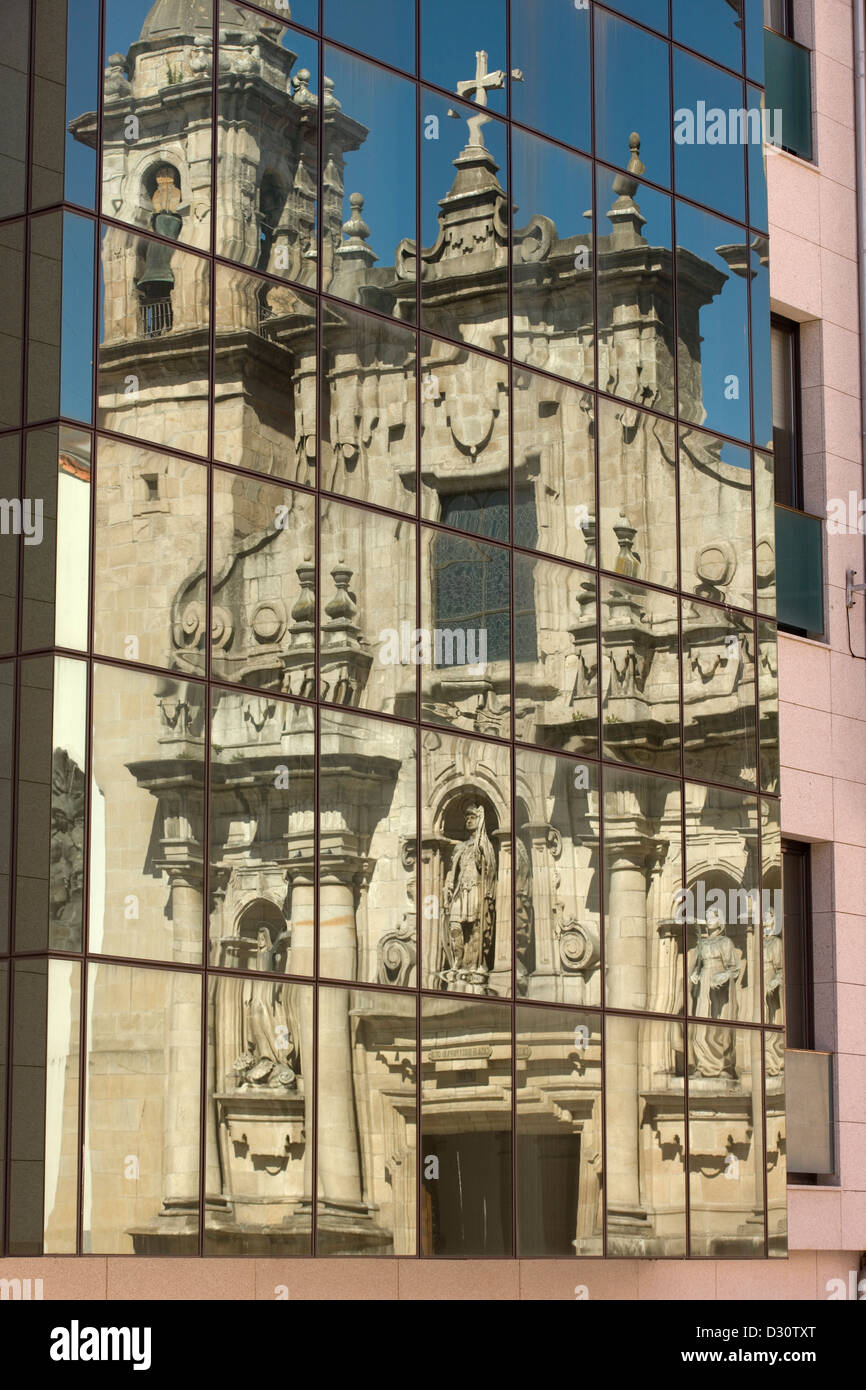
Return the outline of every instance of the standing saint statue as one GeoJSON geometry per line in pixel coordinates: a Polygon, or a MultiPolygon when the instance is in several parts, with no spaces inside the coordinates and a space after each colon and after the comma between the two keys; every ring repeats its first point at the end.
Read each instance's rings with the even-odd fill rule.
{"type": "MultiPolygon", "coordinates": [[[[241,1084],[249,1083],[290,1088],[295,1086],[298,1062],[295,1038],[297,1033],[291,1017],[289,983],[277,979],[244,979],[242,995],[242,1033],[244,1050],[233,1066],[241,1084]]],[[[284,931],[274,940],[271,931],[264,925],[258,928],[255,956],[257,969],[264,972],[273,972],[279,968],[278,961],[288,940],[288,932],[284,931]]]]}
{"type": "MultiPolygon", "coordinates": [[[[764,909],[762,934],[763,938],[765,1012],[765,1023],[780,1026],[783,1021],[783,970],[784,952],[774,911],[769,907],[764,909]]],[[[784,1071],[784,1054],[785,1040],[784,1033],[766,1033],[766,1071],[768,1076],[782,1075],[784,1071]]]]}
{"type": "MultiPolygon", "coordinates": [[[[705,924],[698,923],[698,937],[690,976],[693,1012],[705,1018],[733,1021],[737,1016],[736,986],[741,972],[741,963],[736,949],[725,933],[725,924],[717,907],[709,907],[705,924]]],[[[732,1028],[699,1024],[694,1027],[694,1062],[697,1075],[707,1077],[736,1076],[734,1036],[732,1028]]]]}
{"type": "Polygon", "coordinates": [[[492,953],[495,924],[496,862],[494,850],[486,831],[483,804],[469,797],[463,807],[468,838],[455,849],[444,889],[444,904],[447,927],[446,953],[452,970],[472,972],[487,969],[487,959],[492,953]]]}

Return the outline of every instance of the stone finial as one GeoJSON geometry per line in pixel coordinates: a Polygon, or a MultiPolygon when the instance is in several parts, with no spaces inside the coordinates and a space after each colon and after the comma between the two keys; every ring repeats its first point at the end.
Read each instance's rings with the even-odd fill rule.
{"type": "Polygon", "coordinates": [[[364,198],[359,192],[353,192],[349,197],[351,212],[349,219],[342,225],[342,231],[347,239],[335,252],[347,268],[353,263],[371,266],[378,258],[372,249],[365,243],[370,234],[370,228],[362,216],[364,198]]]}
{"type": "Polygon", "coordinates": [[[619,552],[614,565],[615,572],[628,578],[637,578],[640,568],[640,556],[632,550],[637,531],[630,523],[626,515],[621,513],[613,529],[619,543],[619,552]]]}
{"type": "Polygon", "coordinates": [[[121,53],[113,53],[107,60],[108,64],[105,70],[104,90],[106,98],[116,98],[128,95],[131,89],[131,85],[126,76],[126,56],[121,53]]]}
{"type": "Polygon", "coordinates": [[[351,642],[357,642],[358,630],[354,623],[357,612],[357,606],[349,591],[349,586],[354,572],[341,561],[330,571],[336,587],[336,593],[325,606],[325,611],[330,620],[327,625],[331,632],[351,642]]]}
{"type": "Polygon", "coordinates": [[[315,566],[311,559],[305,558],[303,562],[297,566],[296,571],[300,585],[300,593],[293,606],[291,612],[296,634],[301,630],[312,630],[315,619],[316,606],[315,593],[315,566]]]}
{"type": "Polygon", "coordinates": [[[646,221],[633,198],[638,189],[645,167],[639,156],[640,134],[633,131],[629,138],[630,157],[627,166],[628,174],[616,174],[612,182],[612,188],[617,197],[606,215],[612,226],[611,248],[620,248],[636,244],[642,237],[641,229],[646,221]]]}
{"type": "Polygon", "coordinates": [[[614,179],[612,185],[613,191],[619,196],[633,198],[639,186],[641,177],[645,171],[645,166],[639,155],[641,141],[639,133],[633,131],[629,137],[630,158],[626,167],[631,178],[619,173],[614,179]]]}
{"type": "Polygon", "coordinates": [[[307,68],[302,68],[289,79],[293,103],[300,106],[316,106],[317,98],[309,89],[311,74],[307,68]]]}
{"type": "Polygon", "coordinates": [[[334,80],[325,75],[323,78],[323,109],[337,112],[341,110],[341,104],[338,99],[334,96],[334,80]]]}

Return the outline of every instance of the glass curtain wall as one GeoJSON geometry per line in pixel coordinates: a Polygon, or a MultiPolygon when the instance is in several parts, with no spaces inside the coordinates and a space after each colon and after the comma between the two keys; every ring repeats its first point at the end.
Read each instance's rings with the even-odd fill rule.
{"type": "Polygon", "coordinates": [[[6,1251],[21,1254],[765,1257],[784,1253],[782,976],[772,455],[759,4],[681,0],[582,6],[551,0],[384,0],[364,10],[343,0],[104,0],[68,0],[63,44],[37,4],[8,48],[1,250],[7,286],[0,410],[3,769],[0,785],[0,943],[6,1251]]]}

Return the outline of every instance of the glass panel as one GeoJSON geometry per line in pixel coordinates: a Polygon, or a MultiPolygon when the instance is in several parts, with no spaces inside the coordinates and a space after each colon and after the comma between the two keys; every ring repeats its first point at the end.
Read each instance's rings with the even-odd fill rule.
{"type": "Polygon", "coordinates": [[[208,1203],[204,1247],[206,1255],[310,1256],[312,1235],[313,1037],[313,988],[292,982],[212,975],[209,979],[207,1170],[208,1203]]]}
{"type": "Polygon", "coordinates": [[[24,259],[24,222],[17,222],[0,227],[0,278],[4,291],[4,311],[0,325],[0,429],[16,428],[21,423],[21,389],[23,365],[24,259]]]}
{"type": "Polygon", "coordinates": [[[203,909],[202,860],[204,753],[206,707],[203,688],[178,676],[155,677],[145,672],[99,665],[94,668],[93,703],[93,760],[91,804],[90,950],[106,954],[201,963],[203,909]]]}
{"type": "Polygon", "coordinates": [[[378,0],[374,7],[359,6],[356,0],[324,0],[323,13],[323,27],[326,34],[345,46],[369,55],[411,73],[415,72],[415,0],[378,0]]]}
{"type": "MultiPolygon", "coordinates": [[[[761,802],[762,855],[763,867],[761,906],[763,968],[763,1023],[778,1027],[788,1024],[790,1034],[792,1021],[786,1016],[787,975],[797,975],[792,981],[792,997],[799,1004],[804,995],[803,962],[805,950],[787,951],[789,936],[786,917],[793,917],[791,934],[801,949],[805,943],[804,933],[811,930],[806,921],[806,908],[803,857],[782,856],[780,802],[763,798],[761,802]],[[783,865],[789,880],[793,869],[799,870],[792,886],[796,890],[790,894],[782,892],[783,865]],[[789,971],[786,953],[795,969],[789,971]]],[[[799,1017],[797,1021],[805,1034],[807,1022],[802,1004],[797,1010],[799,1017]]],[[[779,1040],[779,1049],[785,1040],[779,1040]]]]}
{"type": "MultiPolygon", "coordinates": [[[[764,80],[764,31],[766,0],[745,0],[746,42],[746,64],[747,76],[756,83],[762,84],[764,80]]],[[[786,0],[781,0],[783,6],[786,0]]]]}
{"type": "Polygon", "coordinates": [[[686,776],[754,788],[756,784],[755,674],[756,660],[754,624],[750,619],[693,601],[683,603],[683,634],[684,764],[686,776]]]}
{"type": "Polygon", "coordinates": [[[509,1006],[470,1000],[466,1005],[422,997],[421,1149],[422,1173],[421,1254],[451,1257],[511,1257],[513,1240],[512,1149],[512,1058],[511,1013],[509,1006]]]}
{"type": "Polygon", "coordinates": [[[447,90],[469,97],[504,113],[506,106],[505,88],[507,84],[506,67],[506,0],[475,0],[471,6],[466,6],[463,0],[421,0],[422,78],[447,90]],[[472,54],[478,55],[478,50],[489,50],[489,61],[476,68],[473,81],[472,54]],[[477,96],[465,89],[484,79],[488,80],[477,96]]]}
{"type": "Polygon", "coordinates": [[[29,433],[26,446],[25,493],[22,522],[25,537],[22,552],[22,647],[41,648],[57,645],[85,650],[88,645],[90,570],[91,434],[63,426],[29,433]]]}
{"type": "Polygon", "coordinates": [[[509,550],[455,534],[424,529],[422,536],[421,630],[413,658],[421,669],[422,716],[426,721],[508,738],[511,725],[511,685],[510,638],[514,627],[516,659],[533,660],[536,654],[536,634],[532,595],[516,589],[512,614],[509,550]]]}
{"type": "MultiPolygon", "coordinates": [[[[749,140],[761,141],[760,111],[749,114],[745,111],[743,83],[707,63],[674,49],[674,102],[675,184],[677,193],[741,221],[745,221],[745,172],[744,146],[749,140]]],[[[691,0],[681,0],[683,8],[691,8],[697,24],[703,24],[705,5],[698,10],[691,0]]],[[[718,0],[720,7],[727,0],[718,0]]]]}
{"type": "Polygon", "coordinates": [[[347,713],[321,711],[321,762],[319,776],[320,857],[319,886],[319,974],[329,978],[414,986],[416,950],[417,765],[415,731],[401,725],[347,713]]]}
{"type": "Polygon", "coordinates": [[[215,269],[215,312],[214,457],[254,472],[315,486],[316,448],[316,308],[314,300],[259,276],[217,265],[215,269]]]}
{"type": "MultiPolygon", "coordinates": [[[[422,88],[421,195],[420,211],[422,323],[427,329],[498,354],[508,351],[508,284],[509,234],[507,129],[503,122],[488,115],[486,100],[473,105],[453,103],[422,88]],[[455,128],[448,117],[460,121],[455,128]]],[[[418,258],[414,244],[402,242],[397,252],[397,273],[405,282],[405,318],[413,314],[407,293],[413,292],[418,258]]]]}
{"type": "MultiPolygon", "coordinates": [[[[14,972],[15,1021],[12,1045],[12,1114],[10,1166],[10,1254],[76,1254],[78,1205],[79,1040],[81,1003],[81,966],[78,962],[55,960],[16,961],[14,972]]],[[[6,970],[0,976],[0,1013],[6,1021],[6,970]]]]}
{"type": "MultiPolygon", "coordinates": [[[[758,847],[758,800],[720,789],[686,784],[686,888],[682,906],[674,915],[687,926],[690,1013],[710,1019],[745,1022],[761,1022],[759,946],[761,869],[758,847]]],[[[726,1031],[718,1027],[707,1030],[702,1066],[711,1066],[713,1057],[724,1069],[723,1053],[714,1044],[715,1034],[726,1031]]]]}
{"type": "Polygon", "coordinates": [[[414,331],[327,301],[322,309],[322,486],[334,492],[414,515],[416,510],[416,348],[414,331]]]}
{"type": "Polygon", "coordinates": [[[747,275],[749,271],[749,256],[743,229],[677,202],[677,278],[678,296],[679,412],[682,418],[711,430],[745,440],[750,437],[747,275]]]}
{"type": "Polygon", "coordinates": [[[689,1117],[691,1257],[735,1258],[762,1257],[764,1253],[764,1175],[761,1070],[762,1035],[760,1031],[695,1024],[690,1027],[689,1117]]]}
{"type": "Polygon", "coordinates": [[[604,892],[605,914],[604,952],[607,1006],[679,1014],[683,1008],[683,920],[676,910],[683,878],[680,784],[669,779],[637,774],[630,770],[604,768],[604,892]]]}
{"type": "MultiPolygon", "coordinates": [[[[767,1166],[766,1189],[768,1236],[768,1252],[771,1257],[788,1257],[787,1217],[787,1166],[786,1144],[787,1128],[784,1065],[787,1054],[779,1045],[778,1035],[766,1033],[766,1060],[765,1098],[767,1166]]],[[[793,1092],[801,1096],[803,1091],[793,1092]]]]}
{"type": "MultiPolygon", "coordinates": [[[[12,653],[16,650],[18,619],[18,596],[19,534],[24,516],[24,507],[17,518],[13,501],[20,496],[20,455],[22,440],[20,434],[0,438],[0,486],[5,497],[11,504],[4,519],[5,524],[0,529],[0,651],[12,653]]],[[[32,526],[38,516],[34,498],[28,514],[32,526]]]]}
{"type": "Polygon", "coordinates": [[[515,652],[515,735],[519,740],[593,757],[598,757],[598,654],[597,581],[593,573],[514,553],[515,611],[526,629],[521,642],[518,628],[515,652]]]}
{"type": "Polygon", "coordinates": [[[608,7],[632,18],[664,34],[668,33],[668,0],[608,0],[608,7]]]}
{"type": "Polygon", "coordinates": [[[210,825],[210,960],[215,966],[298,975],[313,974],[314,791],[312,766],[315,746],[313,709],[270,697],[220,690],[213,692],[211,708],[210,825]]]}
{"type": "MultiPolygon", "coordinates": [[[[7,1049],[9,1006],[8,1000],[9,986],[9,970],[7,962],[0,960],[0,1085],[3,1094],[7,1095],[7,1049]]],[[[0,1185],[5,1195],[6,1189],[6,1106],[0,1108],[0,1185]]],[[[5,1201],[0,1207],[0,1238],[3,1242],[3,1248],[6,1249],[5,1212],[5,1201]]]]}
{"type": "Polygon", "coordinates": [[[719,437],[686,427],[680,430],[680,517],[682,590],[725,605],[753,609],[754,601],[751,477],[751,456],[748,450],[731,444],[719,437]]]}
{"type": "Polygon", "coordinates": [[[63,281],[60,368],[60,413],[87,423],[92,421],[93,372],[94,358],[93,310],[95,265],[95,227],[92,221],[66,213],[63,219],[63,281]]]}
{"type": "Polygon", "coordinates": [[[623,550],[616,564],[623,579],[602,579],[601,594],[602,652],[602,718],[605,756],[660,772],[679,773],[680,753],[678,599],[631,583],[625,576],[634,571],[636,558],[631,551],[635,531],[622,523],[617,527],[623,550]]]}
{"type": "MultiPolygon", "coordinates": [[[[14,737],[15,685],[16,670],[14,661],[0,662],[0,954],[6,954],[10,948],[10,863],[14,788],[12,778],[14,737]]],[[[0,981],[0,1004],[2,1004],[5,982],[0,981]]]]}
{"type": "Polygon", "coordinates": [[[742,42],[743,26],[743,0],[701,0],[700,6],[696,6],[693,0],[673,0],[673,37],[676,42],[699,52],[721,64],[738,71],[743,68],[742,42]]]}
{"type": "Polygon", "coordinates": [[[0,218],[26,211],[26,171],[28,123],[28,81],[31,5],[25,0],[22,4],[5,7],[0,22],[0,160],[0,218]]]}
{"type": "Polygon", "coordinates": [[[771,358],[769,247],[767,238],[758,236],[752,240],[750,252],[750,299],[752,330],[752,364],[753,436],[756,443],[765,447],[772,447],[774,440],[774,409],[771,358]]]}
{"type": "Polygon", "coordinates": [[[200,1105],[202,1002],[201,977],[195,974],[94,962],[88,969],[87,1071],[84,1147],[84,1217],[83,1254],[196,1255],[199,1231],[200,1105]]]}
{"type": "Polygon", "coordinates": [[[567,1257],[602,1254],[602,1109],[601,1016],[568,1010],[520,1005],[516,1012],[516,1064],[517,1256],[527,1258],[550,1256],[567,1257]]]}
{"type": "Polygon", "coordinates": [[[512,60],[520,65],[523,80],[514,80],[511,86],[511,114],[514,119],[536,130],[587,151],[591,149],[590,72],[590,38],[589,5],[562,4],[560,0],[510,0],[510,33],[512,60]]]}
{"type": "Polygon", "coordinates": [[[672,422],[602,399],[599,404],[599,486],[600,564],[604,569],[628,575],[636,574],[650,582],[674,589],[677,584],[676,468],[675,428],[672,422]]]}
{"type": "MultiPolygon", "coordinates": [[[[509,377],[506,363],[422,336],[421,445],[422,515],[474,534],[509,541],[509,377]]],[[[526,487],[517,502],[528,513],[533,505],[526,487]]],[[[526,530],[533,532],[530,519],[526,530]]]]}
{"type": "Polygon", "coordinates": [[[406,238],[411,244],[416,239],[416,92],[412,83],[329,46],[325,51],[324,150],[325,202],[322,259],[322,288],[339,297],[399,318],[415,317],[405,306],[407,297],[414,306],[415,284],[406,285],[401,258],[406,238]]]}
{"type": "Polygon", "coordinates": [[[100,437],[98,446],[95,529],[94,642],[96,652],[117,658],[204,675],[206,537],[207,533],[207,472],[200,464],[100,437]]]}
{"type": "Polygon", "coordinates": [[[11,1091],[9,1112],[8,1223],[8,1254],[13,1255],[38,1255],[42,1253],[44,1230],[46,1044],[49,963],[45,958],[16,961],[12,968],[12,984],[11,1091]]]}
{"type": "Polygon", "coordinates": [[[206,456],[208,449],[210,272],[206,260],[163,243],[109,226],[102,237],[102,299],[99,362],[99,427],[183,452],[206,456]]]}
{"type": "Polygon", "coordinates": [[[66,658],[37,657],[21,663],[21,711],[19,737],[18,834],[16,904],[16,945],[19,950],[82,950],[82,902],[85,842],[85,761],[87,664],[66,658]]]}
{"type": "Polygon", "coordinates": [[[75,961],[51,960],[48,964],[48,993],[45,1084],[44,1254],[76,1254],[78,1209],[79,1103],[80,1036],[82,995],[81,984],[81,965],[75,961]]]}
{"type": "Polygon", "coordinates": [[[786,1150],[787,1166],[792,1174],[816,1175],[833,1175],[836,1167],[834,1140],[834,1082],[832,1053],[791,1050],[784,1051],[782,1033],[767,1032],[766,1047],[768,1106],[768,1124],[772,1118],[782,1120],[774,1114],[787,1066],[788,1088],[792,1098],[787,1117],[787,1143],[786,1150]]]}
{"type": "MultiPolygon", "coordinates": [[[[233,3],[219,5],[220,28],[218,102],[217,253],[252,268],[315,287],[317,270],[318,200],[317,189],[319,104],[318,81],[318,43],[300,32],[233,3]]],[[[207,95],[210,99],[210,54],[205,46],[201,59],[203,73],[208,73],[207,95]]],[[[289,16],[289,6],[273,4],[263,6],[276,11],[279,21],[289,16]]],[[[332,209],[329,230],[339,235],[339,207],[332,209]]],[[[304,23],[295,3],[291,13],[304,23]]]]}
{"type": "Polygon", "coordinates": [[[520,368],[513,373],[514,404],[513,421],[514,485],[514,542],[524,548],[541,550],[589,565],[594,564],[595,491],[594,398],[588,392],[520,368]]]}
{"type": "MultiPolygon", "coordinates": [[[[102,130],[102,209],[118,221],[155,231],[167,239],[208,249],[210,239],[211,188],[213,27],[211,3],[149,6],[138,0],[106,0],[106,60],[102,130]]],[[[75,123],[79,138],[97,137],[86,116],[75,123]]],[[[152,278],[158,267],[152,260],[145,273],[152,278]]]]}
{"type": "MultiPolygon", "coordinates": [[[[62,306],[71,299],[71,290],[67,292],[63,277],[64,220],[60,213],[49,213],[29,220],[30,233],[28,279],[28,362],[26,420],[30,422],[57,417],[60,411],[61,345],[62,341],[62,306]]],[[[87,297],[86,290],[80,295],[79,306],[85,316],[78,326],[85,335],[92,330],[93,300],[88,310],[85,306],[87,297]]]]}
{"type": "Polygon", "coordinates": [[[318,1198],[317,1253],[321,1255],[415,1255],[417,1203],[416,1150],[417,1041],[416,999],[391,993],[323,988],[319,990],[318,1110],[318,1198]]]}
{"type": "Polygon", "coordinates": [[[39,208],[66,200],[94,208],[96,153],[92,147],[98,98],[99,30],[99,0],[69,0],[61,6],[39,4],[35,6],[31,194],[31,207],[39,208]],[[84,112],[91,113],[77,127],[85,127],[90,138],[86,146],[66,126],[84,112]]]}
{"type": "Polygon", "coordinates": [[[641,158],[648,168],[653,181],[667,186],[671,184],[670,151],[669,45],[600,9],[595,9],[596,153],[598,158],[623,168],[628,167],[632,132],[638,133],[641,158]]]}
{"type": "Polygon", "coordinates": [[[776,574],[777,618],[780,624],[803,633],[823,634],[825,622],[824,608],[823,535],[823,519],[793,509],[777,505],[775,510],[776,574]]]}
{"type": "Polygon", "coordinates": [[[598,258],[599,385],[604,391],[667,414],[675,411],[673,301],[670,266],[672,262],[671,199],[639,182],[644,167],[637,144],[632,151],[629,175],[614,174],[609,170],[598,167],[597,204],[604,216],[599,223],[598,258]]]}
{"type": "Polygon", "coordinates": [[[778,795],[780,782],[778,644],[776,626],[770,623],[759,621],[757,625],[758,665],[759,731],[761,766],[760,771],[762,790],[778,795]]]}
{"type": "MultiPolygon", "coordinates": [[[[768,218],[766,159],[763,139],[760,143],[751,141],[747,145],[749,207],[749,221],[752,226],[767,230],[769,225],[768,218]]],[[[761,110],[762,129],[769,130],[764,93],[759,88],[747,86],[748,108],[761,110]]],[[[760,51],[763,55],[763,44],[760,51]]]]}
{"type": "Polygon", "coordinates": [[[593,200],[591,162],[516,129],[512,138],[515,219],[512,322],[514,359],[590,386],[595,381],[593,285],[593,200]]]}
{"type": "Polygon", "coordinates": [[[65,59],[65,105],[64,196],[66,200],[91,208],[95,207],[96,176],[95,119],[99,88],[99,0],[67,0],[67,39],[65,59]],[[82,123],[90,138],[84,143],[82,123]]]}
{"type": "Polygon", "coordinates": [[[685,1170],[685,1120],[683,1090],[683,1045],[681,1024],[612,1016],[605,1023],[606,1099],[607,1255],[645,1258],[684,1257],[686,1253],[685,1170]]]}
{"type": "Polygon", "coordinates": [[[510,754],[507,746],[426,731],[422,736],[421,783],[421,914],[422,988],[471,994],[510,995],[512,958],[511,929],[511,897],[512,859],[510,754]]]}
{"type": "Polygon", "coordinates": [[[578,1005],[601,1004],[599,831],[598,770],[594,765],[518,748],[515,763],[516,829],[516,919],[517,995],[578,1005]]]}
{"type": "Polygon", "coordinates": [[[413,523],[327,500],[322,506],[320,539],[321,591],[322,605],[319,656],[320,696],[328,702],[416,717],[417,669],[412,659],[416,644],[416,529],[413,523]]]}
{"type": "Polygon", "coordinates": [[[811,55],[809,50],[774,32],[764,31],[764,52],[767,109],[772,113],[773,127],[773,142],[801,158],[811,161],[813,157],[812,131],[811,76],[811,55]]]}
{"type": "Polygon", "coordinates": [[[755,452],[754,457],[755,521],[756,543],[757,611],[776,617],[776,547],[774,489],[774,460],[772,455],[755,452]]]}
{"type": "Polygon", "coordinates": [[[314,688],[316,598],[315,587],[314,499],[307,493],[215,469],[213,479],[212,674],[218,679],[290,695],[312,696],[314,688]]]}

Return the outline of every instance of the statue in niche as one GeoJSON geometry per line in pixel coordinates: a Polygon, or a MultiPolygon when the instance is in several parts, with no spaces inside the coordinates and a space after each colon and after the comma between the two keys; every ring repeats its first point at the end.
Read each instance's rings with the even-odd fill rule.
{"type": "Polygon", "coordinates": [[[484,806],[472,797],[463,802],[464,820],[468,838],[455,849],[444,890],[444,904],[448,935],[445,945],[451,972],[464,973],[487,972],[492,957],[495,927],[496,861],[494,850],[486,831],[484,806]]]}
{"type": "MultiPolygon", "coordinates": [[[[708,907],[705,924],[698,923],[698,934],[690,980],[692,987],[692,1007],[695,1014],[711,1019],[732,1020],[737,1016],[736,986],[741,972],[741,966],[737,951],[725,932],[725,923],[718,908],[708,907]]],[[[736,1076],[733,1029],[698,1023],[694,1029],[694,1058],[696,1075],[704,1077],[736,1076]]]]}
{"type": "Polygon", "coordinates": [[[50,944],[58,949],[80,950],[81,944],[84,820],[84,774],[65,749],[57,747],[53,750],[51,781],[50,880],[50,944]]]}
{"type": "MultiPolygon", "coordinates": [[[[292,1089],[297,1085],[299,1062],[295,1041],[297,1034],[291,1015],[288,983],[278,979],[246,980],[243,985],[241,1026],[244,1050],[233,1064],[239,1085],[265,1086],[269,1088],[292,1089]]],[[[277,936],[266,925],[260,925],[257,932],[255,956],[257,970],[272,973],[278,970],[285,957],[289,934],[286,929],[277,936]]]]}
{"type": "Polygon", "coordinates": [[[517,966],[517,993],[525,996],[528,986],[528,977],[533,967],[533,949],[534,915],[532,888],[532,871],[529,853],[523,841],[518,837],[515,842],[516,852],[515,895],[515,935],[517,966]]]}
{"type": "MultiPolygon", "coordinates": [[[[780,1026],[783,1021],[783,947],[773,908],[766,907],[763,914],[763,941],[765,1020],[767,1024],[780,1026]]],[[[784,1071],[784,1033],[767,1033],[766,1062],[767,1075],[782,1075],[784,1071]]]]}

